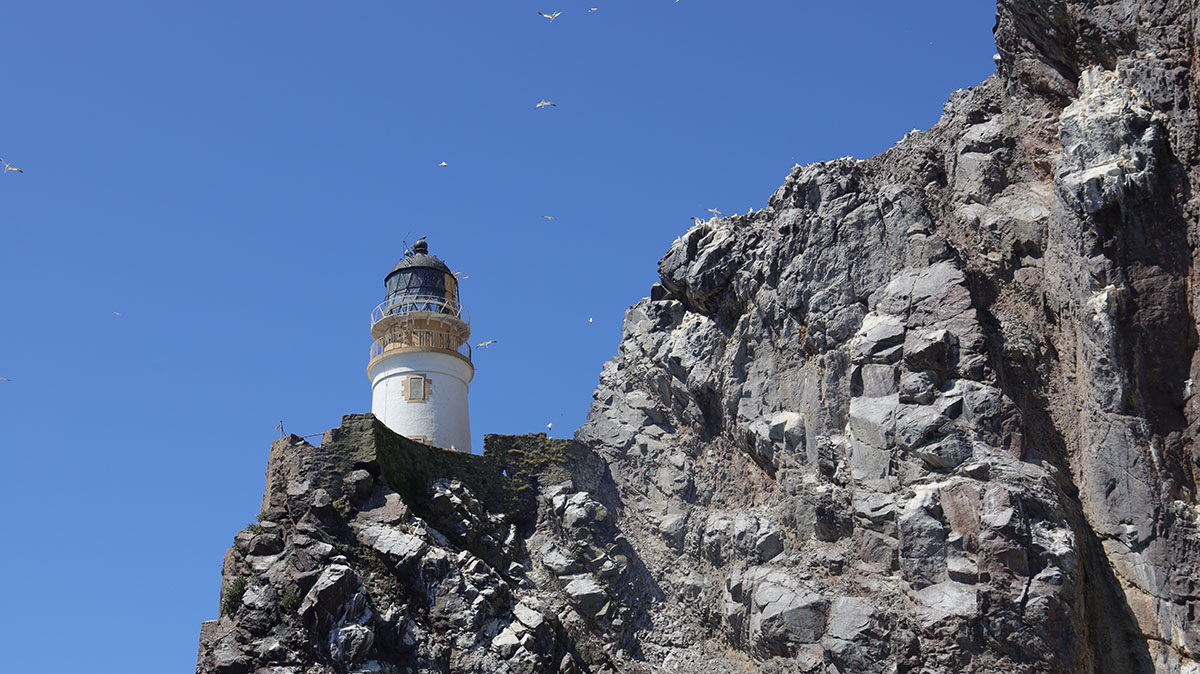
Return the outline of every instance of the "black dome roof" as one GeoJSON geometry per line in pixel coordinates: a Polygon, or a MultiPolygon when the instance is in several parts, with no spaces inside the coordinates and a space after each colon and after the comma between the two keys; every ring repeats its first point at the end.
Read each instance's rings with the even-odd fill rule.
{"type": "Polygon", "coordinates": [[[438,269],[448,274],[452,272],[443,261],[436,257],[425,253],[416,253],[402,258],[393,268],[389,275],[401,270],[420,267],[438,269]]]}
{"type": "Polygon", "coordinates": [[[452,273],[448,266],[440,259],[428,253],[428,245],[423,237],[413,244],[411,251],[406,251],[406,256],[396,264],[388,275],[388,277],[404,269],[421,268],[435,269],[448,274],[452,273]]]}

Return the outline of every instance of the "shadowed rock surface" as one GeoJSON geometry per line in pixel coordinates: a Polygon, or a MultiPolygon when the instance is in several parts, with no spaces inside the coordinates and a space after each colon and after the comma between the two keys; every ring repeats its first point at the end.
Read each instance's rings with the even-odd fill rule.
{"type": "Polygon", "coordinates": [[[537,436],[488,436],[483,457],[455,455],[405,441],[365,416],[351,416],[316,448],[290,437],[273,445],[261,529],[239,533],[225,563],[222,618],[203,627],[198,672],[923,672],[1200,672],[1200,533],[1197,529],[1197,357],[1198,123],[1200,9],[1195,0],[1001,0],[997,10],[998,73],[973,89],[952,93],[935,128],[910,134],[879,157],[797,166],[760,211],[696,224],[659,261],[660,284],[627,312],[618,354],[604,366],[588,422],[570,443],[537,436]]]}

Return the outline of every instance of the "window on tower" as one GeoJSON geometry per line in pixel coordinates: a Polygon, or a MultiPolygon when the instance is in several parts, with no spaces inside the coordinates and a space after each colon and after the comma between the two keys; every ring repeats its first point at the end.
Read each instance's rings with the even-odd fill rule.
{"type": "Polygon", "coordinates": [[[411,375],[405,378],[405,399],[409,402],[422,402],[428,399],[429,388],[427,380],[424,375],[411,375]]]}

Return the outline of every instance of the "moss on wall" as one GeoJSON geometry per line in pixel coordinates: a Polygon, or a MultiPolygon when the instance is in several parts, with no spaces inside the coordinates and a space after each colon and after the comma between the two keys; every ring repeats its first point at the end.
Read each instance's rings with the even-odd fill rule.
{"type": "Polygon", "coordinates": [[[524,435],[507,435],[489,434],[484,437],[484,457],[495,463],[511,482],[514,500],[510,513],[518,520],[531,521],[536,518],[538,488],[542,485],[549,485],[571,480],[571,475],[568,466],[577,458],[578,446],[573,441],[548,438],[544,433],[524,435]]]}
{"type": "Polygon", "coordinates": [[[485,435],[483,456],[434,447],[408,439],[390,430],[370,414],[344,416],[341,426],[327,432],[317,452],[324,454],[327,462],[345,468],[339,475],[357,467],[371,467],[418,515],[425,516],[432,483],[441,480],[457,480],[465,484],[488,511],[507,514],[516,522],[532,522],[536,517],[538,486],[571,480],[570,465],[579,458],[582,448],[573,441],[548,438],[544,433],[524,435],[485,435]]]}

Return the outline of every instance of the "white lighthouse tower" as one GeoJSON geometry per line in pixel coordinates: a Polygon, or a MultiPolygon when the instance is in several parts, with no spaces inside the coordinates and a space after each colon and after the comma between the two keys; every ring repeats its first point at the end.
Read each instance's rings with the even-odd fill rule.
{"type": "Polygon", "coordinates": [[[385,278],[386,298],[371,314],[371,334],[374,341],[367,372],[372,384],[372,413],[389,428],[409,438],[439,447],[471,452],[471,443],[468,404],[468,388],[474,372],[468,340],[470,335],[469,318],[459,303],[458,279],[441,259],[428,254],[428,246],[422,237],[385,278]]]}

